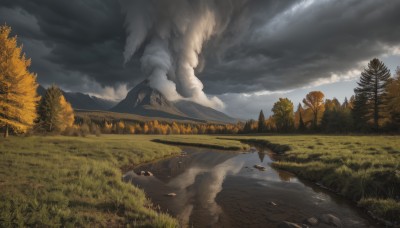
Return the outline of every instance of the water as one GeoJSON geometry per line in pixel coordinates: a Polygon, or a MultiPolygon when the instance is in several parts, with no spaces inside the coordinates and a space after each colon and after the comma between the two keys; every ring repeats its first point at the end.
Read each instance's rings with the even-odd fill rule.
{"type": "MultiPolygon", "coordinates": [[[[254,148],[247,153],[230,152],[207,149],[185,147],[183,148],[187,155],[167,159],[144,165],[126,174],[124,178],[144,190],[153,203],[160,206],[161,211],[169,213],[178,219],[183,226],[204,227],[276,227],[281,221],[288,221],[303,224],[305,219],[312,217],[318,218],[323,214],[330,213],[341,219],[342,227],[378,227],[373,222],[351,203],[334,194],[309,183],[302,182],[290,173],[271,168],[273,153],[254,148]],[[150,177],[136,175],[142,170],[150,171],[155,175],[150,177]],[[252,167],[256,164],[266,167],[265,172],[252,167]],[[175,197],[164,196],[168,193],[176,193],[175,197]]],[[[320,223],[318,227],[331,227],[320,223]]]]}

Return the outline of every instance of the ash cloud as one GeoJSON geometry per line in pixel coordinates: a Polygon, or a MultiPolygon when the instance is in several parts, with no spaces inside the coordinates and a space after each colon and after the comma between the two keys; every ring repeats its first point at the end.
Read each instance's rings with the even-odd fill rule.
{"type": "Polygon", "coordinates": [[[121,0],[120,2],[123,10],[126,15],[125,22],[125,27],[128,34],[124,51],[125,63],[129,61],[138,49],[143,45],[145,50],[141,57],[141,61],[143,70],[150,80],[150,84],[158,89],[166,95],[170,100],[183,99],[189,99],[207,106],[222,108],[224,103],[216,97],[208,97],[203,91],[203,84],[195,73],[195,69],[199,70],[204,67],[202,59],[198,57],[202,52],[204,43],[221,33],[226,27],[231,15],[237,6],[245,3],[245,1],[226,1],[221,4],[217,1],[205,1],[197,0],[193,1],[183,0],[174,0],[166,2],[162,1],[139,1],[121,0]]]}

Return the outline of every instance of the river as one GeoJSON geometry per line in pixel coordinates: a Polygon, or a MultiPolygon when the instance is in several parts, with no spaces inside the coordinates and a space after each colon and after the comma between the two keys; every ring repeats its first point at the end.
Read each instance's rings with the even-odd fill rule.
{"type": "Polygon", "coordinates": [[[319,224],[312,227],[334,227],[334,223],[323,222],[327,215],[332,215],[339,219],[342,227],[380,227],[352,203],[335,194],[310,183],[300,180],[288,172],[277,170],[271,167],[274,154],[267,150],[260,148],[254,148],[244,153],[189,147],[183,147],[184,156],[173,157],[141,166],[125,174],[124,179],[143,189],[154,204],[159,206],[160,210],[168,213],[177,218],[182,226],[197,227],[277,227],[283,220],[299,224],[305,224],[307,218],[315,217],[319,224]],[[136,174],[143,170],[152,172],[155,176],[145,176],[136,174]],[[265,171],[257,169],[253,165],[259,165],[265,167],[265,171]],[[169,193],[175,193],[177,196],[165,196],[169,193]]]}

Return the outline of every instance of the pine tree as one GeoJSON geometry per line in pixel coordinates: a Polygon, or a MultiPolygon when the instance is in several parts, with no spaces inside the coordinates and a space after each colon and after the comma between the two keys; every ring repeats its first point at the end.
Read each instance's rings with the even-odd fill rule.
{"type": "Polygon", "coordinates": [[[258,122],[258,133],[262,133],[265,132],[266,128],[265,123],[265,117],[262,110],[261,110],[259,115],[258,122]]]}
{"type": "Polygon", "coordinates": [[[299,115],[299,120],[298,131],[303,132],[307,129],[306,128],[302,115],[303,109],[300,103],[299,103],[297,111],[299,115]]]}
{"type": "Polygon", "coordinates": [[[385,102],[384,103],[385,95],[385,89],[388,83],[390,76],[390,72],[381,60],[375,58],[369,62],[368,67],[361,74],[360,80],[361,81],[357,82],[358,86],[354,91],[356,95],[355,108],[357,109],[359,117],[364,120],[373,122],[373,128],[377,131],[379,128],[379,123],[380,119],[384,116],[385,102]]]}
{"type": "Polygon", "coordinates": [[[32,127],[37,116],[36,111],[37,102],[39,99],[36,92],[37,85],[36,80],[36,76],[28,70],[30,63],[30,59],[26,59],[25,54],[22,53],[22,46],[18,47],[16,37],[10,37],[11,28],[7,26],[1,26],[0,29],[0,127],[5,128],[4,137],[8,136],[9,127],[15,132],[23,133],[32,127]]]}
{"type": "Polygon", "coordinates": [[[345,97],[344,102],[343,102],[341,107],[343,108],[341,109],[347,109],[349,107],[349,103],[347,97],[345,97]]]}
{"type": "Polygon", "coordinates": [[[68,127],[72,126],[74,121],[73,109],[69,103],[65,99],[60,89],[53,85],[47,89],[45,94],[42,98],[39,107],[39,123],[40,127],[49,132],[58,131],[64,131],[68,127]]]}

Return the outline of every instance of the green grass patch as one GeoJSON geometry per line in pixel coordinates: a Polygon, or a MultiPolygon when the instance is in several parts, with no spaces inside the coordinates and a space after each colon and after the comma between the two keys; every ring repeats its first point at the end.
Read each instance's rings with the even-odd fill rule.
{"type": "Polygon", "coordinates": [[[145,196],[144,192],[130,184],[122,181],[121,167],[125,165],[133,165],[180,153],[180,148],[172,146],[159,144],[151,141],[154,137],[148,136],[134,136],[111,135],[107,136],[81,138],[71,137],[12,137],[0,140],[0,227],[24,227],[28,226],[41,227],[84,227],[101,226],[105,227],[132,226],[173,227],[178,226],[176,220],[167,215],[154,211],[151,203],[145,196]]]}
{"type": "Polygon", "coordinates": [[[359,202],[360,206],[367,208],[378,216],[397,223],[400,216],[399,209],[400,189],[400,136],[332,136],[310,135],[294,135],[292,136],[258,136],[238,137],[243,140],[263,140],[272,145],[287,145],[291,148],[276,162],[273,165],[278,168],[290,171],[302,178],[323,184],[329,188],[334,190],[351,199],[359,202]]]}

